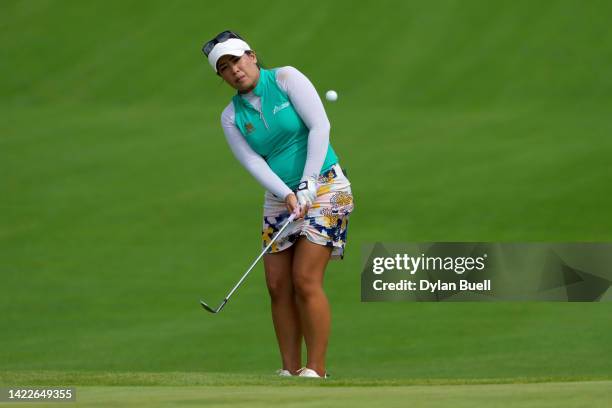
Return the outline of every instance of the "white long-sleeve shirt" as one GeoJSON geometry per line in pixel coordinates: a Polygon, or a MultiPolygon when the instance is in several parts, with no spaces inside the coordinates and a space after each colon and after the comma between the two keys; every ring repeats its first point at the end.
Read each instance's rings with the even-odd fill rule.
{"type": "MultiPolygon", "coordinates": [[[[294,67],[287,66],[277,69],[276,74],[276,82],[283,91],[287,93],[289,99],[297,112],[309,130],[306,161],[302,176],[302,180],[309,176],[316,177],[321,171],[329,145],[330,124],[321,100],[309,79],[294,67]]],[[[240,131],[235,124],[235,115],[233,102],[230,102],[224,110],[221,116],[221,123],[228,143],[234,155],[239,161],[255,178],[264,188],[279,198],[284,198],[293,191],[272,171],[264,159],[251,148],[240,131]]],[[[251,92],[241,95],[255,108],[261,111],[261,102],[260,97],[251,92]]]]}

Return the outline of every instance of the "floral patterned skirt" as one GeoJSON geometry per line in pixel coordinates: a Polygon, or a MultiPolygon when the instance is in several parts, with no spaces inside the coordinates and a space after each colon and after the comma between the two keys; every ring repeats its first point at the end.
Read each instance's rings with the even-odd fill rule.
{"type": "MultiPolygon", "coordinates": [[[[300,236],[304,236],[313,243],[325,246],[332,247],[332,259],[339,259],[343,257],[346,240],[349,215],[353,210],[354,204],[349,180],[345,176],[340,166],[336,164],[329,170],[319,176],[317,186],[317,198],[304,218],[293,222],[274,243],[267,253],[278,252],[288,248],[296,242],[300,236]]],[[[289,216],[284,200],[283,201],[267,191],[265,195],[262,237],[262,248],[266,247],[284,224],[289,216]]]]}

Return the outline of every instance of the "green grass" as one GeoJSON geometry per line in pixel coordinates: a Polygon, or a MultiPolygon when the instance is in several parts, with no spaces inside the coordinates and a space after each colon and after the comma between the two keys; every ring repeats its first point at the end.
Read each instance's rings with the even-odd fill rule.
{"type": "MultiPolygon", "coordinates": [[[[210,395],[210,405],[225,403],[229,386],[260,386],[252,405],[262,403],[281,383],[268,378],[280,364],[260,265],[220,316],[209,316],[198,307],[198,299],[219,302],[257,253],[263,191],[232,157],[220,129],[219,114],[233,93],[211,71],[199,51],[202,41],[229,27],[244,34],[268,66],[294,65],[307,74],[319,91],[338,90],[339,102],[325,105],[332,124],[331,140],[353,184],[357,207],[350,224],[346,260],[330,265],[325,281],[334,316],[327,364],[335,385],[415,385],[390,394],[390,401],[415,400],[426,406],[484,402],[467,396],[477,390],[485,397],[512,394],[507,401],[542,406],[583,398],[584,404],[596,406],[610,382],[579,382],[611,379],[612,304],[514,303],[459,304],[359,303],[360,245],[375,241],[612,241],[612,172],[609,165],[612,154],[612,78],[612,34],[608,28],[612,7],[605,1],[503,2],[441,0],[360,4],[349,2],[270,3],[263,15],[259,3],[146,2],[3,1],[0,6],[0,366],[3,379],[40,383],[55,378],[83,386],[83,402],[125,397],[125,405],[138,401],[148,390],[167,406],[185,392],[184,406],[210,395]],[[110,395],[101,385],[134,385],[110,395]],[[543,399],[524,400],[522,391],[540,393],[543,399]],[[170,384],[194,389],[154,388],[170,384]],[[425,397],[440,388],[439,399],[425,397]]],[[[356,387],[336,398],[345,405],[367,400],[356,387]]]]}
{"type": "Polygon", "coordinates": [[[16,385],[34,387],[76,387],[77,402],[75,406],[89,407],[102,406],[143,406],[160,407],[193,405],[206,406],[269,406],[273,403],[291,407],[361,407],[371,406],[373,400],[382,406],[402,406],[409,400],[411,405],[422,407],[473,406],[511,407],[519,405],[523,407],[576,407],[583,406],[602,407],[607,406],[612,388],[612,380],[600,378],[561,378],[451,379],[433,379],[376,380],[360,378],[332,378],[324,381],[319,380],[219,373],[192,373],[170,372],[166,373],[68,372],[0,372],[0,385],[10,387],[16,385]]]}
{"type": "MultiPolygon", "coordinates": [[[[220,407],[224,406],[241,407],[267,407],[274,404],[290,407],[370,407],[375,400],[381,406],[404,406],[408,401],[411,406],[428,407],[446,407],[450,406],[467,407],[478,406],[501,407],[578,407],[587,405],[591,407],[607,407],[612,389],[612,381],[569,382],[491,383],[466,382],[462,383],[423,383],[415,382],[407,384],[373,384],[356,381],[338,385],[331,381],[289,379],[267,380],[260,382],[238,377],[223,376],[205,379],[200,377],[195,382],[191,377],[177,376],[168,375],[170,382],[164,386],[157,385],[141,386],[98,386],[84,385],[76,386],[76,407],[114,406],[131,407],[143,406],[158,407],[193,406],[220,407]],[[182,385],[186,381],[190,386],[182,385]]],[[[54,406],[49,404],[22,404],[26,406],[54,406]]],[[[100,376],[103,383],[112,384],[107,377],[100,376]]],[[[69,383],[63,383],[64,388],[69,383]]]]}
{"type": "Polygon", "coordinates": [[[141,387],[162,386],[209,386],[213,387],[236,386],[282,386],[345,387],[353,387],[357,386],[370,387],[400,387],[420,385],[466,385],[489,384],[526,384],[572,382],[605,382],[612,379],[608,376],[577,376],[523,377],[495,378],[392,378],[342,377],[331,374],[326,380],[305,380],[297,377],[287,378],[279,377],[273,374],[258,375],[252,374],[212,372],[205,373],[183,372],[115,372],[93,371],[89,372],[81,371],[2,371],[0,375],[0,386],[12,386],[16,384],[32,386],[93,386],[97,385],[110,386],[137,386],[141,387]]]}

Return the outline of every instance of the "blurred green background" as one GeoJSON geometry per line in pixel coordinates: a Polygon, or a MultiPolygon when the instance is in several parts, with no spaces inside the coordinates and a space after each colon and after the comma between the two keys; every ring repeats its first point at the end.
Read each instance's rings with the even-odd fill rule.
{"type": "Polygon", "coordinates": [[[261,264],[219,316],[208,315],[197,304],[202,297],[216,306],[259,252],[263,190],[232,156],[218,121],[233,92],[211,70],[200,51],[202,43],[226,28],[240,31],[268,67],[294,65],[310,78],[322,96],[329,88],[339,92],[339,101],[325,104],[332,125],[331,140],[353,184],[356,206],[349,228],[347,258],[329,266],[325,284],[334,313],[327,368],[338,377],[407,378],[611,377],[612,304],[517,303],[465,304],[360,303],[360,245],[376,241],[612,241],[612,75],[611,2],[601,1],[444,1],[311,2],[1,1],[0,9],[0,370],[183,371],[270,374],[280,366],[261,264]]]}

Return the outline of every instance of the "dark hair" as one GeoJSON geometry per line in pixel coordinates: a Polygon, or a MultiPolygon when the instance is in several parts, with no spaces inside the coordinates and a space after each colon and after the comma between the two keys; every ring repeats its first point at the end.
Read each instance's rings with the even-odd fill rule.
{"type": "MultiPolygon", "coordinates": [[[[263,62],[261,62],[259,56],[258,57],[258,61],[256,64],[259,69],[266,69],[266,65],[263,64],[263,62]]],[[[248,51],[245,51],[245,54],[252,54],[255,52],[251,50],[248,51]]],[[[221,74],[217,71],[216,75],[221,76],[221,74]]]]}
{"type": "MultiPolygon", "coordinates": [[[[256,64],[260,69],[264,68],[265,69],[266,67],[262,61],[261,63],[259,56],[258,57],[258,62],[256,64]]],[[[246,51],[245,53],[249,54],[253,53],[253,51],[246,51]]]]}

